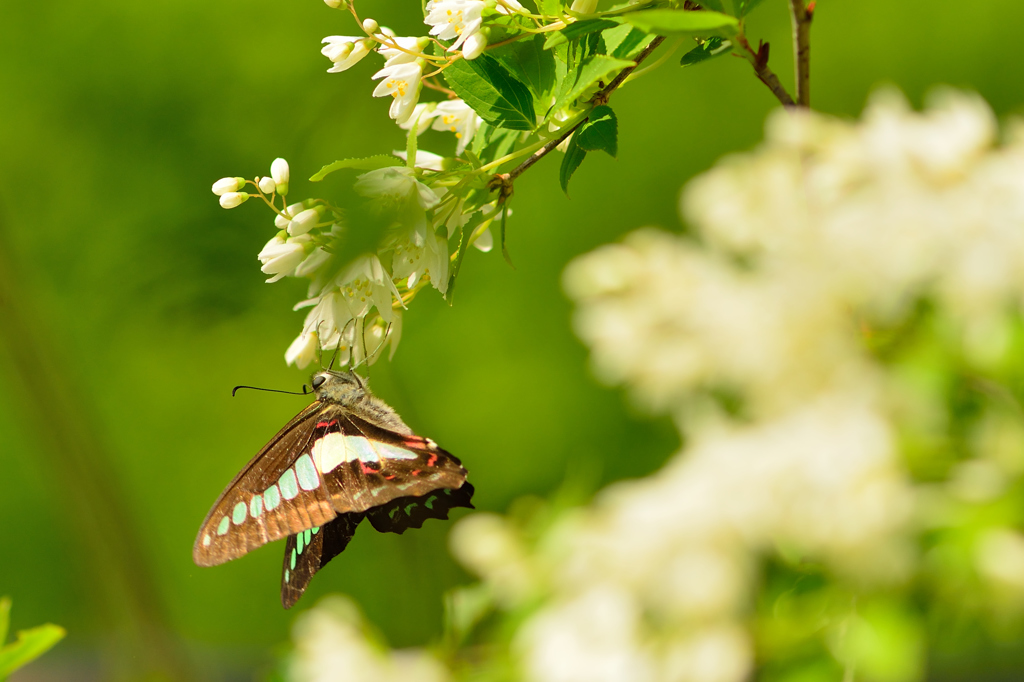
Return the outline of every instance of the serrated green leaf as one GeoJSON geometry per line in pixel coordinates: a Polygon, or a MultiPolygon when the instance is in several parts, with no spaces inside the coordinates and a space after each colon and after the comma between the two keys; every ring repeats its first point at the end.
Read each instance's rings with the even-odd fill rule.
{"type": "Polygon", "coordinates": [[[739,0],[739,16],[741,17],[745,16],[755,9],[764,0],[739,0]]]}
{"type": "Polygon", "coordinates": [[[537,35],[532,38],[516,42],[502,49],[497,57],[505,67],[527,86],[534,98],[535,106],[546,107],[549,103],[556,81],[555,57],[552,52],[544,49],[544,35],[537,35]]]}
{"type": "Polygon", "coordinates": [[[0,679],[4,679],[9,674],[34,660],[50,649],[66,635],[66,631],[61,627],[50,624],[45,624],[28,630],[20,631],[15,642],[0,648],[0,679]]]}
{"type": "Polygon", "coordinates": [[[542,47],[547,50],[566,42],[610,28],[618,26],[620,22],[616,20],[606,19],[586,19],[572,23],[560,31],[548,34],[542,47]]]}
{"type": "Polygon", "coordinates": [[[613,157],[617,157],[617,119],[612,109],[605,104],[594,108],[585,124],[579,129],[574,138],[581,149],[585,151],[604,151],[613,157]]]}
{"type": "Polygon", "coordinates": [[[491,132],[494,130],[490,124],[486,122],[482,122],[479,126],[475,134],[469,151],[471,151],[475,156],[479,156],[489,143],[491,132]]]}
{"type": "Polygon", "coordinates": [[[497,159],[506,155],[513,147],[520,134],[519,131],[502,130],[500,135],[495,136],[496,145],[494,150],[493,159],[497,159]]]}
{"type": "Polygon", "coordinates": [[[691,66],[731,52],[732,42],[719,37],[712,37],[688,52],[681,59],[680,64],[682,67],[691,66]]]}
{"type": "Polygon", "coordinates": [[[541,13],[550,16],[561,16],[563,9],[563,3],[559,0],[537,0],[538,9],[539,9],[541,13]]]}
{"type": "Polygon", "coordinates": [[[572,176],[582,163],[586,156],[587,152],[580,147],[576,139],[576,134],[574,134],[571,139],[567,150],[563,158],[560,170],[560,185],[564,192],[568,197],[568,185],[572,176]]]}
{"type": "Polygon", "coordinates": [[[309,180],[313,182],[318,182],[324,179],[328,175],[336,171],[344,169],[352,169],[368,171],[393,166],[402,165],[402,161],[391,155],[382,154],[364,158],[358,158],[339,160],[325,166],[313,176],[309,180]]]}
{"type": "Polygon", "coordinates": [[[572,102],[586,90],[599,81],[611,81],[610,75],[628,67],[633,66],[635,62],[613,58],[605,55],[593,55],[584,62],[575,72],[575,76],[570,73],[566,79],[567,87],[554,106],[554,110],[559,110],[572,102]]]}
{"type": "Polygon", "coordinates": [[[643,31],[660,35],[709,36],[717,35],[731,38],[738,31],[738,19],[722,13],[709,11],[695,11],[664,9],[655,9],[629,13],[622,16],[623,20],[643,31]]]}
{"type": "Polygon", "coordinates": [[[445,79],[455,92],[486,121],[496,126],[516,130],[532,130],[536,122],[533,98],[528,87],[499,62],[485,53],[473,60],[460,59],[443,71],[445,79]]]}

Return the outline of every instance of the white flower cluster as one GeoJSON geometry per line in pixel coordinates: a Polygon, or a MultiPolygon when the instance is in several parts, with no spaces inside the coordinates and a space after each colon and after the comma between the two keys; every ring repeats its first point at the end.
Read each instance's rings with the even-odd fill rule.
{"type": "MultiPolygon", "coordinates": [[[[376,253],[363,255],[348,263],[336,262],[335,247],[346,229],[341,211],[320,200],[309,199],[285,206],[290,171],[286,160],[278,158],[272,163],[271,176],[248,181],[240,177],[227,177],[217,181],[212,188],[224,208],[233,208],[258,195],[275,211],[274,225],[278,230],[258,254],[262,272],[269,275],[268,284],[290,276],[309,280],[307,299],[297,304],[294,309],[310,308],[301,332],[285,352],[286,362],[304,368],[312,362],[318,351],[337,351],[335,362],[341,365],[374,362],[388,344],[393,355],[401,335],[403,307],[417,288],[427,282],[444,295],[449,284],[449,239],[476,214],[471,242],[480,250],[489,251],[493,243],[488,224],[495,217],[493,203],[469,208],[464,199],[441,203],[448,191],[445,187],[431,188],[421,180],[419,171],[406,167],[385,167],[359,175],[354,189],[378,208],[399,210],[403,221],[376,253]],[[246,185],[252,185],[254,193],[241,192],[246,185]],[[281,194],[281,209],[275,203],[281,194]]],[[[417,167],[434,169],[439,158],[427,152],[417,152],[417,167]]]]}
{"type": "MultiPolygon", "coordinates": [[[[342,72],[355,65],[371,52],[375,51],[385,58],[385,66],[371,77],[381,81],[372,92],[374,97],[392,96],[389,116],[407,130],[419,120],[421,125],[428,125],[431,118],[438,117],[434,129],[453,131],[459,139],[457,154],[461,154],[472,138],[479,121],[475,113],[461,100],[457,99],[437,104],[437,112],[426,118],[412,115],[424,111],[417,107],[425,68],[435,63],[437,58],[425,52],[435,40],[429,37],[400,37],[370,18],[361,25],[367,37],[331,36],[324,38],[321,53],[332,61],[331,73],[342,72]]],[[[526,11],[516,0],[430,0],[425,7],[425,23],[430,26],[429,35],[452,43],[446,50],[458,51],[462,58],[472,60],[481,55],[488,43],[483,23],[485,11],[502,16],[526,11]]]]}
{"type": "MultiPolygon", "coordinates": [[[[915,559],[911,534],[921,520],[921,499],[936,497],[910,481],[896,447],[900,415],[887,370],[865,350],[863,325],[897,322],[917,300],[932,299],[961,327],[969,354],[974,324],[998,330],[1024,296],[1024,139],[995,148],[996,130],[990,110],[974,96],[944,90],[921,115],[890,91],[876,96],[857,125],[809,113],[778,112],[769,120],[767,140],[760,150],[728,159],[687,186],[682,207],[704,244],[649,229],[577,260],[566,270],[565,287],[579,305],[575,327],[591,348],[596,369],[609,382],[625,384],[647,405],[676,415],[688,446],[653,477],[611,486],[591,506],[564,517],[531,552],[500,519],[467,517],[452,535],[454,553],[489,585],[499,602],[544,603],[518,630],[515,649],[527,679],[539,682],[645,681],[741,682],[754,667],[752,636],[746,619],[756,593],[759,558],[774,554],[821,563],[835,577],[852,585],[886,585],[907,578],[915,559]],[[742,418],[731,417],[714,401],[712,388],[733,391],[743,403],[742,418]]],[[[983,502],[1000,495],[1006,471],[1024,472],[1024,456],[1009,453],[1024,437],[1018,426],[1009,442],[1004,423],[978,442],[996,452],[959,465],[940,497],[983,502]]],[[[1024,604],[1024,583],[1014,571],[1024,564],[1024,534],[994,527],[978,542],[976,569],[1002,597],[1011,592],[1024,604]]]]}
{"type": "Polygon", "coordinates": [[[424,652],[413,650],[389,652],[371,642],[366,631],[366,625],[354,604],[344,597],[332,596],[321,601],[316,608],[301,615],[295,623],[295,638],[298,643],[288,669],[288,679],[298,682],[403,682],[414,680],[418,682],[444,682],[450,678],[438,661],[424,652]]]}

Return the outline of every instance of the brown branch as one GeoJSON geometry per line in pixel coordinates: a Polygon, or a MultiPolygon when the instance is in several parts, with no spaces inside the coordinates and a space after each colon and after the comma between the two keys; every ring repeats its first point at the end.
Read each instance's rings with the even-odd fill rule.
{"type": "Polygon", "coordinates": [[[795,72],[797,99],[798,106],[805,107],[810,107],[810,29],[815,2],[812,0],[809,5],[805,6],[805,0],[790,0],[791,15],[793,36],[795,72]]]}
{"type": "Polygon", "coordinates": [[[755,52],[751,47],[745,36],[741,33],[734,39],[743,49],[742,56],[750,62],[754,69],[757,76],[772,92],[783,105],[789,107],[797,104],[782,85],[777,76],[768,66],[769,51],[770,47],[768,43],[759,43],[759,49],[755,52]]]}
{"type": "MultiPolygon", "coordinates": [[[[542,158],[551,152],[590,118],[586,117],[557,137],[547,143],[514,169],[507,173],[494,175],[490,183],[491,189],[500,189],[499,198],[499,204],[512,195],[512,182],[542,158]]],[[[632,72],[666,39],[662,36],[657,36],[651,42],[634,60],[634,64],[622,70],[615,78],[592,97],[589,101],[594,107],[603,105],[607,103],[613,91],[620,87],[632,72]]]]}

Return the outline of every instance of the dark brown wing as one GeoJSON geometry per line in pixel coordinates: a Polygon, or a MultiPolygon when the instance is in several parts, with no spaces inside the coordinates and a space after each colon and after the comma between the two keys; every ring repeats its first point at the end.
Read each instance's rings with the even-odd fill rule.
{"type": "Polygon", "coordinates": [[[353,536],[364,515],[360,513],[346,513],[339,516],[322,527],[316,527],[288,537],[286,544],[281,587],[281,597],[284,608],[290,609],[304,592],[314,574],[332,559],[343,551],[353,536]]]}
{"type": "Polygon", "coordinates": [[[430,518],[446,520],[451,509],[456,507],[473,508],[471,500],[475,491],[471,483],[465,482],[459,489],[442,488],[420,497],[402,497],[368,511],[365,515],[377,532],[391,532],[401,534],[408,528],[420,528],[426,519],[430,518]]]}
{"type": "Polygon", "coordinates": [[[316,402],[303,410],[273,437],[222,492],[201,526],[193,548],[193,560],[200,566],[216,565],[237,558],[266,543],[317,526],[323,526],[337,515],[310,455],[310,446],[331,429],[341,429],[339,420],[345,420],[345,411],[334,405],[316,402]]]}

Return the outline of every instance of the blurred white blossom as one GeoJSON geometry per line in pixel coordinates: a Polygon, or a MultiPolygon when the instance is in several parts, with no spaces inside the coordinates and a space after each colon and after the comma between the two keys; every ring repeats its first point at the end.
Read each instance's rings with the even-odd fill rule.
{"type": "Polygon", "coordinates": [[[461,154],[472,140],[482,120],[473,109],[460,99],[439,102],[434,111],[433,130],[447,130],[455,134],[458,141],[456,150],[456,154],[461,154]]]}
{"type": "Polygon", "coordinates": [[[450,678],[445,668],[434,658],[422,650],[389,651],[369,639],[361,614],[350,600],[337,596],[324,598],[315,608],[299,616],[294,627],[295,648],[288,669],[289,679],[299,682],[444,682],[450,678]]]}

